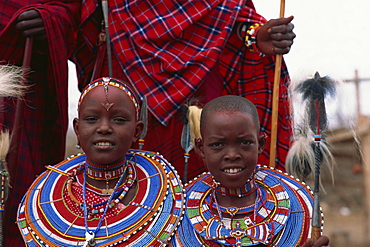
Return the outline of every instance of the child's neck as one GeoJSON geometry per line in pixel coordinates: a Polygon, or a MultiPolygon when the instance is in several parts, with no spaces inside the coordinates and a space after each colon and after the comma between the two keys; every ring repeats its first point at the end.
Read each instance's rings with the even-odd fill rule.
{"type": "Polygon", "coordinates": [[[245,207],[251,205],[255,203],[257,193],[256,194],[256,191],[253,192],[247,196],[243,197],[238,197],[227,195],[222,195],[217,193],[215,194],[217,201],[217,203],[224,207],[239,207],[237,208],[245,207]]]}
{"type": "Polygon", "coordinates": [[[231,189],[224,186],[219,183],[215,182],[215,186],[213,188],[217,201],[221,206],[228,207],[243,207],[251,205],[255,203],[257,186],[255,180],[254,173],[241,188],[233,188],[231,189]]]}
{"type": "Polygon", "coordinates": [[[248,181],[242,187],[238,188],[230,188],[226,187],[221,184],[218,183],[218,185],[214,187],[216,194],[219,194],[224,196],[241,197],[245,197],[253,193],[256,189],[257,188],[254,177],[252,175],[252,178],[248,179],[248,181]]]}

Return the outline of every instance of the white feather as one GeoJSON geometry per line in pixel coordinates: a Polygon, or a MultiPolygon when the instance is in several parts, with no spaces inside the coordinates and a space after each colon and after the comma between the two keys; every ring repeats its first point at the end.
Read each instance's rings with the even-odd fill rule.
{"type": "Polygon", "coordinates": [[[28,86],[23,85],[22,83],[24,80],[24,76],[26,72],[25,70],[20,67],[16,66],[6,65],[0,65],[0,97],[21,97],[24,93],[28,86]]]}

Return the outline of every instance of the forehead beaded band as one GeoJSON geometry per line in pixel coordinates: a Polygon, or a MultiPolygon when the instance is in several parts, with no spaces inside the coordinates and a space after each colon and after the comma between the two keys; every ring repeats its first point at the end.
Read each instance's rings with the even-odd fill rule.
{"type": "Polygon", "coordinates": [[[136,111],[136,115],[137,121],[139,118],[140,110],[140,106],[137,99],[135,94],[131,88],[128,85],[121,81],[117,79],[108,77],[104,77],[96,80],[87,85],[83,90],[81,94],[80,98],[78,102],[78,108],[77,110],[79,111],[80,106],[84,98],[87,94],[89,92],[94,88],[100,86],[104,86],[105,90],[104,89],[106,96],[106,102],[101,104],[107,109],[108,112],[109,108],[114,104],[108,102],[108,91],[107,87],[109,86],[113,86],[118,88],[125,92],[126,94],[130,99],[133,103],[136,111]]]}

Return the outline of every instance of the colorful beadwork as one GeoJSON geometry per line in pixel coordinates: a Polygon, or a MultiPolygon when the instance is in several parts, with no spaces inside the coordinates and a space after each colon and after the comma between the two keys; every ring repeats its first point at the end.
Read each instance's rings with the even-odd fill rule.
{"type": "Polygon", "coordinates": [[[212,188],[213,180],[211,174],[205,173],[192,181],[186,186],[186,214],[172,242],[173,246],[254,246],[260,244],[271,247],[298,246],[307,239],[310,229],[313,201],[313,196],[311,190],[303,183],[293,178],[289,175],[269,167],[256,166],[255,180],[257,185],[257,197],[254,206],[245,208],[252,214],[242,217],[234,217],[239,209],[227,208],[218,207],[212,197],[215,193],[212,188]],[[218,212],[216,208],[233,213],[235,214],[229,218],[223,218],[222,213],[218,212]]]}
{"type": "Polygon", "coordinates": [[[259,52],[261,56],[262,55],[257,46],[257,44],[256,35],[259,28],[263,26],[263,24],[257,23],[256,23],[252,25],[246,30],[245,40],[245,44],[249,49],[250,51],[255,52],[259,52]]]}
{"type": "MultiPolygon", "coordinates": [[[[126,158],[129,163],[136,171],[136,185],[137,191],[132,201],[125,205],[119,202],[119,196],[123,194],[119,186],[116,195],[112,200],[115,204],[110,205],[101,224],[101,228],[95,234],[96,246],[125,246],[129,244],[133,246],[162,246],[166,245],[178,226],[182,217],[184,209],[184,193],[180,179],[173,167],[161,156],[157,154],[140,150],[131,150],[126,158]]],[[[79,202],[83,201],[83,189],[77,180],[72,177],[80,175],[78,171],[81,167],[81,163],[85,162],[86,156],[81,154],[63,161],[49,171],[45,172],[37,178],[23,199],[18,212],[18,224],[26,243],[30,246],[82,246],[87,238],[84,217],[84,207],[79,202]],[[71,192],[67,191],[70,182],[71,192]],[[63,172],[54,172],[58,170],[63,172]]],[[[96,207],[88,215],[87,223],[89,231],[94,232],[98,227],[101,216],[105,213],[99,208],[104,208],[109,196],[102,196],[90,190],[86,190],[86,203],[96,207]]]]}
{"type": "Polygon", "coordinates": [[[98,86],[103,86],[107,85],[112,86],[119,88],[124,91],[129,98],[130,98],[133,103],[135,107],[137,116],[136,116],[138,121],[139,117],[140,111],[140,106],[138,102],[138,100],[135,96],[135,94],[129,86],[128,86],[123,82],[117,79],[108,77],[103,77],[92,82],[84,88],[84,89],[81,94],[80,98],[78,102],[78,109],[76,110],[79,110],[81,102],[88,92],[92,90],[94,88],[98,86]]]}
{"type": "Polygon", "coordinates": [[[223,195],[227,195],[239,197],[244,197],[249,195],[255,191],[257,187],[255,182],[254,175],[253,173],[253,177],[249,179],[248,180],[244,186],[238,189],[233,189],[227,188],[223,186],[219,183],[215,181],[214,182],[213,188],[216,193],[223,195]]]}

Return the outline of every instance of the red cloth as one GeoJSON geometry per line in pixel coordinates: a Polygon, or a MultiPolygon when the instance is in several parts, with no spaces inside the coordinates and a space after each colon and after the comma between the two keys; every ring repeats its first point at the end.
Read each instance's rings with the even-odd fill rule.
{"type": "MultiPolygon", "coordinates": [[[[74,44],[74,37],[73,33],[79,20],[80,6],[80,1],[59,1],[14,0],[10,1],[1,1],[0,6],[0,62],[8,64],[12,64],[21,66],[24,52],[25,38],[15,28],[15,21],[19,14],[27,10],[34,9],[39,11],[44,22],[48,42],[34,41],[33,52],[31,62],[31,72],[29,78],[30,89],[25,98],[25,108],[23,112],[23,122],[20,139],[20,145],[17,149],[18,161],[8,163],[12,188],[5,205],[4,232],[5,246],[25,246],[15,222],[17,208],[24,194],[37,175],[44,171],[45,165],[56,163],[64,159],[66,133],[68,125],[68,66],[67,61],[74,44]]],[[[0,98],[0,129],[13,131],[14,115],[15,108],[14,99],[0,98]]]]}
{"type": "MultiPolygon", "coordinates": [[[[225,94],[237,94],[248,98],[257,105],[261,118],[262,130],[269,135],[271,127],[271,106],[274,66],[274,56],[261,57],[258,53],[250,52],[233,31],[236,21],[242,21],[252,23],[264,23],[265,19],[255,12],[253,3],[248,0],[175,1],[171,0],[159,1],[135,0],[129,1],[117,0],[109,3],[109,17],[113,59],[113,76],[127,81],[135,86],[139,94],[147,97],[150,113],[150,119],[144,149],[158,151],[168,159],[182,175],[184,166],[183,150],[180,145],[180,141],[183,124],[181,106],[185,104],[192,98],[197,98],[202,105],[215,97],[225,94]]],[[[74,59],[77,65],[80,89],[91,80],[91,73],[95,62],[97,37],[100,30],[101,10],[95,0],[83,0],[82,23],[78,48],[74,59]]],[[[285,157],[290,143],[291,131],[289,116],[289,105],[286,88],[289,78],[285,65],[283,66],[280,89],[279,136],[276,163],[278,168],[284,169],[285,157]]],[[[193,161],[199,158],[192,152],[189,163],[189,179],[205,169],[199,166],[193,161]]],[[[259,160],[263,164],[268,164],[269,144],[259,160]]],[[[106,62],[101,76],[108,76],[106,62]]]]}

